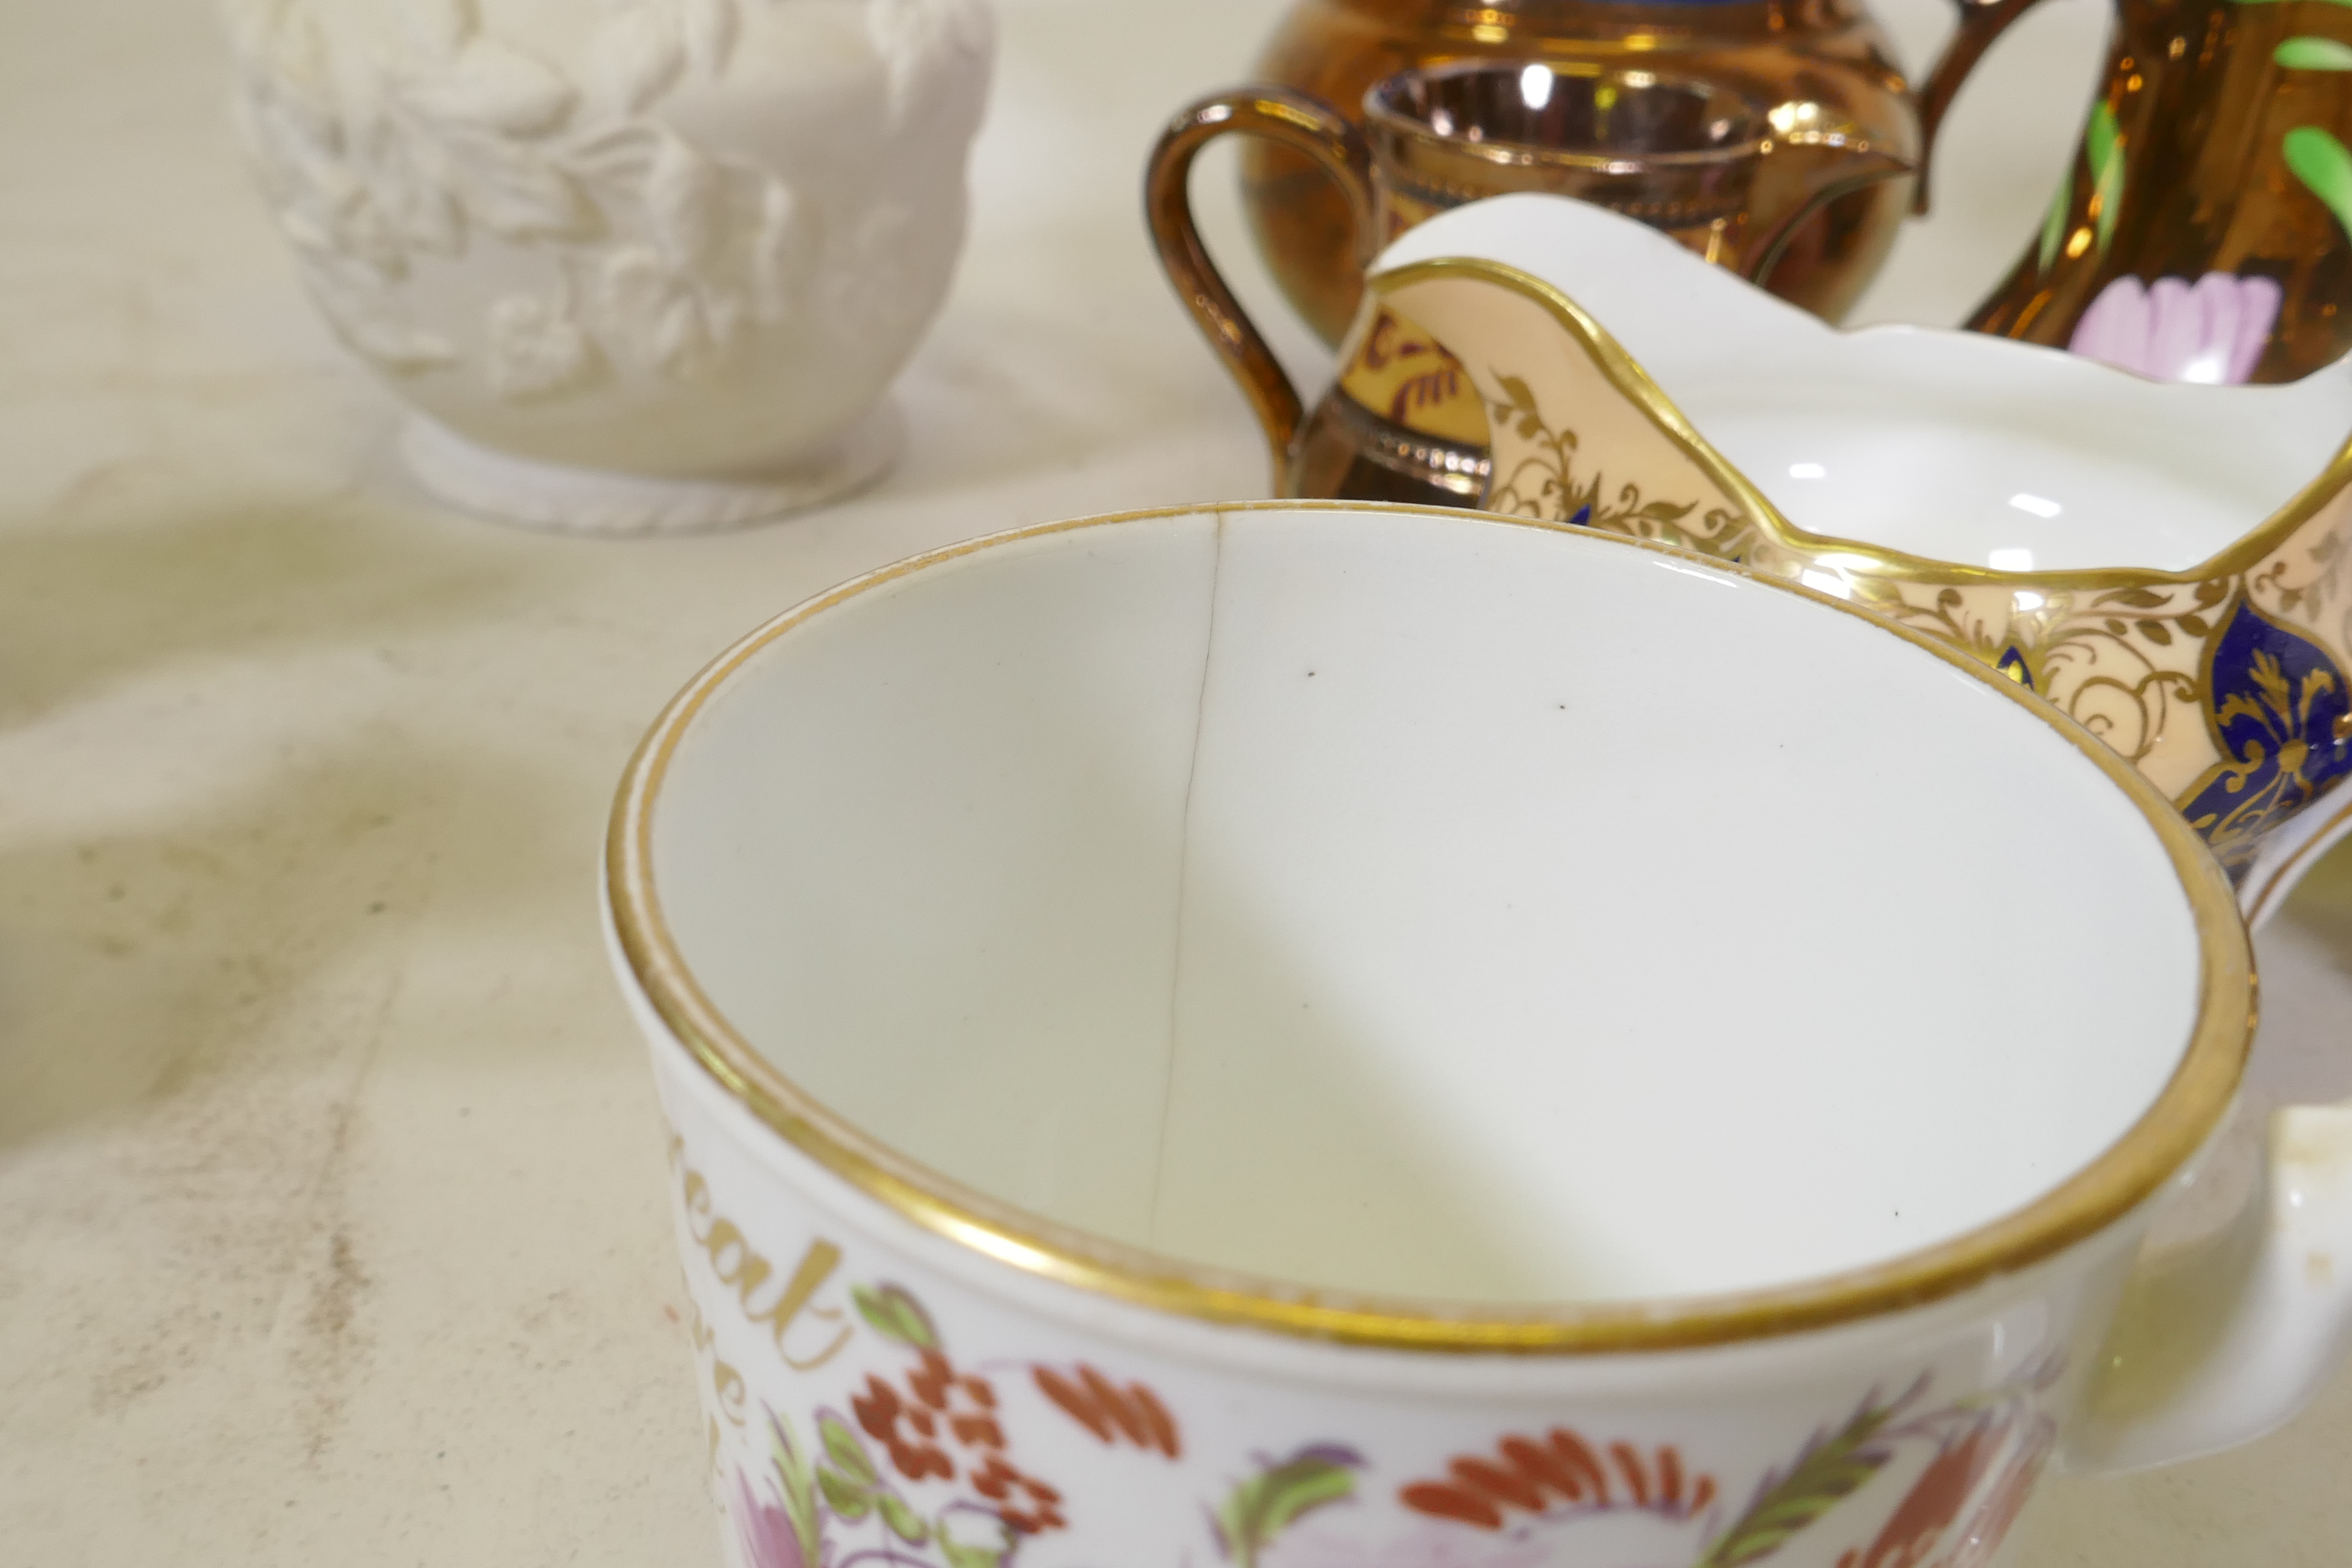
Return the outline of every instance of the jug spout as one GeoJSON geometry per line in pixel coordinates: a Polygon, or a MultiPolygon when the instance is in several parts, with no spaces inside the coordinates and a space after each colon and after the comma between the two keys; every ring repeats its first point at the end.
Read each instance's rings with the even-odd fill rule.
{"type": "Polygon", "coordinates": [[[1739,274],[1751,283],[1762,286],[1785,253],[1790,238],[1827,204],[1859,189],[1916,173],[1916,163],[1887,152],[1858,134],[1831,132],[1777,137],[1768,142],[1759,178],[1784,181],[1796,187],[1797,198],[1776,223],[1751,237],[1744,247],[1739,274]]]}

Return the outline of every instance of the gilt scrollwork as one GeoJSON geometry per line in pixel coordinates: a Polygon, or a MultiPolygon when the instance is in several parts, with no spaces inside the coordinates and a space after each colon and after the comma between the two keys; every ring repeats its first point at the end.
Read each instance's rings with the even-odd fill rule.
{"type": "Polygon", "coordinates": [[[1549,425],[1528,384],[1517,376],[1496,374],[1492,378],[1505,397],[1489,401],[1489,419],[1514,434],[1522,453],[1506,474],[1499,475],[1483,505],[1491,511],[1594,528],[1691,550],[1730,561],[1742,561],[1757,542],[1752,521],[1729,507],[1646,497],[1640,483],[1624,480],[1612,490],[1597,467],[1589,476],[1578,473],[1579,437],[1575,430],[1549,425]]]}

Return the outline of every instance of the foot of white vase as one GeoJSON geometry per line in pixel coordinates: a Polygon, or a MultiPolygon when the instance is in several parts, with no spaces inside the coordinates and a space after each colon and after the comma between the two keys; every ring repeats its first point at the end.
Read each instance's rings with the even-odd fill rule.
{"type": "Polygon", "coordinates": [[[584,534],[660,534],[726,529],[761,521],[836,500],[876,479],[895,460],[903,440],[903,425],[894,406],[887,402],[824,450],[792,468],[751,479],[721,480],[656,478],[541,462],[485,448],[422,416],[412,417],[402,437],[403,455],[418,481],[439,500],[486,518],[542,530],[584,534]]]}

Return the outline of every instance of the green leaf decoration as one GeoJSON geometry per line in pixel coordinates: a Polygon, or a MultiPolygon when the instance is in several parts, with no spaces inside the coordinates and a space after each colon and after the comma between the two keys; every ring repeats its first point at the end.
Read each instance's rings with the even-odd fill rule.
{"type": "Polygon", "coordinates": [[[814,1565],[822,1562],[822,1522],[817,1511],[816,1492],[817,1482],[814,1470],[799,1448],[784,1418],[770,1412],[771,1458],[780,1484],[784,1508],[800,1546],[802,1563],[814,1565]]]}
{"type": "Polygon", "coordinates": [[[1353,1496],[1355,1479],[1351,1468],[1356,1457],[1342,1450],[1308,1448],[1239,1484],[1214,1518],[1226,1552],[1236,1568],[1255,1568],[1260,1553],[1286,1529],[1308,1511],[1353,1496]]]}
{"type": "Polygon", "coordinates": [[[2085,133],[2085,150],[2095,181],[2104,178],[2104,171],[2113,160],[2119,137],[2119,128],[2112,107],[2103,100],[2095,104],[2085,133]]]}
{"type": "Polygon", "coordinates": [[[2273,51],[2273,61],[2284,68],[2340,72],[2352,70],[2352,47],[2334,39],[2313,36],[2298,36],[2283,40],[2273,51]]]}
{"type": "Polygon", "coordinates": [[[929,1526],[897,1494],[886,1491],[878,1495],[877,1501],[881,1520],[887,1528],[903,1542],[912,1545],[921,1545],[929,1539],[929,1526]]]}
{"type": "Polygon", "coordinates": [[[921,1350],[938,1349],[938,1338],[928,1315],[911,1295],[897,1285],[886,1284],[877,1289],[856,1285],[852,1288],[853,1300],[861,1318],[887,1338],[921,1350]]]}
{"type": "Polygon", "coordinates": [[[2073,196],[2073,169],[2070,162],[2069,166],[2063,172],[2061,181],[2045,215],[2041,233],[2038,253],[2038,272],[2046,273],[2054,262],[2064,236],[2073,196]]]}
{"type": "Polygon", "coordinates": [[[877,1472],[856,1434],[837,1416],[824,1415],[819,1417],[819,1434],[827,1458],[850,1479],[863,1487],[871,1488],[878,1479],[877,1472]]]}
{"type": "Polygon", "coordinates": [[[2102,257],[2109,247],[2124,193],[2126,169],[2119,128],[2112,107],[2104,100],[2095,105],[2084,142],[2099,209],[2095,221],[2096,247],[2102,257]]]}
{"type": "Polygon", "coordinates": [[[2305,125],[2288,130],[2283,140],[2283,153],[2288,167],[2331,211],[2348,233],[2352,233],[2352,153],[2331,132],[2318,127],[2305,125]]]}
{"type": "Polygon", "coordinates": [[[1010,1531],[1000,1524],[1001,1539],[993,1544],[958,1542],[946,1531],[943,1520],[937,1542],[949,1568],[1001,1568],[1014,1542],[1010,1531]]]}
{"type": "Polygon", "coordinates": [[[826,1502],[840,1519],[853,1522],[863,1519],[873,1509],[873,1498],[867,1489],[833,1469],[822,1468],[818,1471],[818,1483],[826,1502]]]}
{"type": "Polygon", "coordinates": [[[1888,1451],[1869,1445],[1904,1401],[1899,1400],[1882,1406],[1866,1402],[1840,1431],[1809,1444],[1786,1476],[1764,1488],[1748,1508],[1706,1551],[1693,1568],[1739,1568],[1770,1555],[1868,1481],[1892,1457],[1888,1451]]]}

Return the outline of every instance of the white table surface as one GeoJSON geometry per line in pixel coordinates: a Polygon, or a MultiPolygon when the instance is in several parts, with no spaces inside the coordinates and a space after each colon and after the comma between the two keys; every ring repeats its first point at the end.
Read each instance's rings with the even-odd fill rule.
{"type": "MultiPolygon", "coordinates": [[[[1260,437],[1150,260],[1138,215],[1139,162],[1160,119],[1192,93],[1240,79],[1274,10],[1265,0],[1003,0],[1003,64],[975,166],[977,216],[957,291],[899,389],[912,443],[888,480],[845,506],[739,534],[664,542],[575,542],[456,517],[420,498],[390,455],[396,409],[313,318],[236,160],[223,110],[223,64],[205,0],[7,0],[0,5],[0,1564],[693,1564],[715,1560],[647,1073],[599,950],[593,879],[609,790],[660,701],[733,636],[802,595],[898,555],[1017,522],[1264,490],[1260,437]]],[[[2053,1481],[2029,1514],[2012,1558],[2022,1565],[2332,1564],[2352,1561],[2352,1377],[2283,1433],[2232,1455],[2138,1479],[2053,1481]]],[[[1863,318],[1953,321],[2025,244],[2082,115],[2106,20],[2095,0],[2051,0],[1954,115],[1937,218],[1909,229],[1863,318]]],[[[2352,852],[2333,858],[2264,940],[2269,1091],[2352,1094],[2352,852]]],[[[1936,0],[1885,0],[1915,68],[1946,26],[1936,0]]],[[[1238,255],[1227,160],[1202,180],[1206,223],[1238,255]]],[[[1277,341],[1303,372],[1319,354],[1286,322],[1277,341]]]]}

